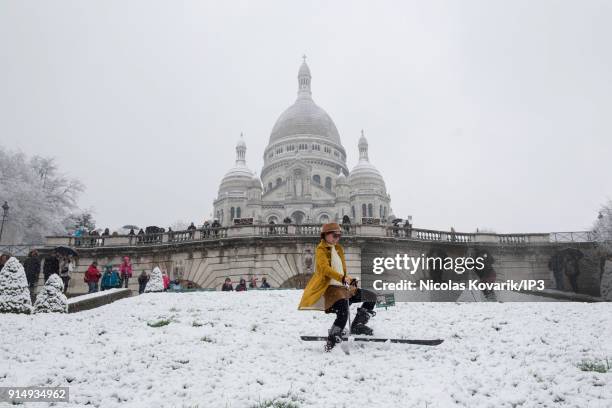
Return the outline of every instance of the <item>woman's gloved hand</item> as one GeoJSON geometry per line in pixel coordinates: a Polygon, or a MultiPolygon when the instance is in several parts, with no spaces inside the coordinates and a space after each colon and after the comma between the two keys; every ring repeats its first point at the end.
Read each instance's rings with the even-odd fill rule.
{"type": "Polygon", "coordinates": [[[343,275],[342,284],[346,286],[347,286],[351,285],[357,287],[358,280],[348,275],[344,276],[343,275]]]}

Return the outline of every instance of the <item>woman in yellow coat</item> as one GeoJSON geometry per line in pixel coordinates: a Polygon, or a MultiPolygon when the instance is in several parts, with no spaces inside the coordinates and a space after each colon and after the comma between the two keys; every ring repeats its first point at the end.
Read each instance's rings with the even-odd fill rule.
{"type": "Polygon", "coordinates": [[[338,342],[342,341],[343,330],[349,317],[349,305],[356,302],[364,302],[358,309],[357,313],[351,325],[351,333],[372,335],[373,331],[366,324],[371,316],[375,314],[374,310],[376,296],[373,292],[357,288],[357,280],[348,275],[343,247],[338,243],[341,236],[341,227],[336,223],[323,224],[321,235],[321,239],[316,249],[315,256],[315,272],[305,288],[302,298],[298,307],[299,310],[318,310],[336,314],[336,318],[328,333],[328,338],[324,349],[329,352],[338,342]]]}

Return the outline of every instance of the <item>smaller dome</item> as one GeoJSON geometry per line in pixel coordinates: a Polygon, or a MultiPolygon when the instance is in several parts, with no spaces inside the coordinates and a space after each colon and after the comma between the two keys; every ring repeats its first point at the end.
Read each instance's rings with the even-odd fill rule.
{"type": "Polygon", "coordinates": [[[336,180],[336,183],[339,184],[346,184],[347,182],[346,176],[342,173],[341,173],[337,176],[336,180]]]}
{"type": "Polygon", "coordinates": [[[352,169],[349,175],[349,182],[354,185],[360,181],[375,180],[380,182],[384,187],[384,180],[381,173],[379,171],[375,166],[368,162],[360,162],[352,169]]]}
{"type": "Polygon", "coordinates": [[[243,190],[251,186],[253,178],[257,176],[246,166],[246,144],[244,141],[242,133],[240,138],[236,145],[236,159],[235,164],[224,176],[220,184],[219,193],[239,190],[243,190]]]}
{"type": "Polygon", "coordinates": [[[384,180],[382,175],[374,165],[369,162],[368,153],[368,144],[362,129],[358,145],[359,151],[359,159],[358,163],[351,171],[349,175],[349,183],[354,187],[358,186],[381,187],[383,192],[386,190],[384,180]]]}
{"type": "Polygon", "coordinates": [[[235,166],[226,173],[221,182],[222,185],[230,181],[234,182],[238,182],[245,185],[250,185],[254,176],[254,174],[248,167],[244,166],[235,166]]]}

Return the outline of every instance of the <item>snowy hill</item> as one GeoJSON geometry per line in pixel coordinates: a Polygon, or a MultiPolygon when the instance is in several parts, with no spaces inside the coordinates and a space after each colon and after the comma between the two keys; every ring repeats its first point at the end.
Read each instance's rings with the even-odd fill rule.
{"type": "Polygon", "coordinates": [[[0,319],[0,345],[1,351],[0,386],[70,386],[70,407],[186,407],[424,407],[612,407],[612,373],[586,372],[575,366],[584,359],[596,360],[612,357],[612,303],[403,303],[378,313],[369,323],[377,337],[444,338],[446,342],[436,347],[387,344],[354,344],[352,356],[345,356],[339,348],[324,354],[323,343],[299,341],[299,335],[324,335],[333,320],[332,315],[296,310],[302,290],[279,291],[174,293],[153,293],[126,299],[95,309],[68,315],[2,315],[0,319]]]}

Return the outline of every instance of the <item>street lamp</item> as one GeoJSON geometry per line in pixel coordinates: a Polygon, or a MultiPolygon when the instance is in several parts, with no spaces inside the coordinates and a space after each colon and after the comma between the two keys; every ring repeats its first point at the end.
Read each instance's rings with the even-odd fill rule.
{"type": "Polygon", "coordinates": [[[3,229],[5,221],[8,215],[9,207],[8,203],[5,201],[2,207],[3,212],[1,225],[0,228],[0,243],[2,237],[3,229]]]}

